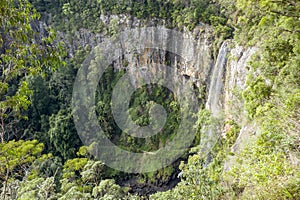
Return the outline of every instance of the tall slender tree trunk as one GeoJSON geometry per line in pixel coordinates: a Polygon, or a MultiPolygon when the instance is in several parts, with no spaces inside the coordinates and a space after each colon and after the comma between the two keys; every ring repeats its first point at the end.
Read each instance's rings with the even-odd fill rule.
{"type": "Polygon", "coordinates": [[[1,139],[1,143],[4,143],[5,127],[4,129],[5,125],[3,116],[1,116],[1,136],[0,134],[1,139]]]}
{"type": "MultiPolygon", "coordinates": [[[[5,180],[3,192],[3,200],[7,199],[6,198],[6,193],[7,185],[9,174],[9,169],[7,168],[5,180]]],[[[8,161],[7,162],[8,164],[8,161]]]]}

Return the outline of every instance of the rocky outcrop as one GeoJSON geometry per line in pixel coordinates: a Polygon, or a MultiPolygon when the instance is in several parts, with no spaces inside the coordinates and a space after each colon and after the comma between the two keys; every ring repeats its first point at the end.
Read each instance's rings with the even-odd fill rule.
{"type": "MultiPolygon", "coordinates": [[[[246,118],[246,114],[244,108],[244,104],[242,96],[242,92],[246,87],[246,80],[249,70],[249,65],[248,63],[252,55],[257,51],[257,47],[246,48],[241,46],[236,46],[231,49],[226,69],[226,74],[224,94],[224,109],[225,121],[233,120],[236,123],[241,127],[240,131],[235,142],[231,148],[231,152],[235,154],[241,151],[246,144],[249,144],[255,138],[258,128],[254,122],[249,122],[246,118]]],[[[232,165],[236,162],[235,156],[228,156],[227,160],[224,165],[224,170],[226,171],[230,169],[232,165]]],[[[230,125],[225,125],[224,136],[225,137],[226,132],[231,128],[230,125]]]]}
{"type": "MultiPolygon", "coordinates": [[[[208,77],[214,63],[213,54],[213,42],[214,36],[212,28],[209,26],[204,24],[200,24],[191,32],[185,30],[181,31],[184,37],[192,39],[195,41],[194,45],[189,47],[189,51],[182,52],[182,58],[175,55],[171,56],[171,60],[175,66],[179,69],[180,73],[193,80],[198,87],[205,83],[209,78],[208,77]],[[194,56],[193,62],[185,62],[185,58],[189,58],[194,56]]],[[[75,32],[71,35],[58,31],[59,40],[64,41],[69,57],[74,57],[78,49],[86,49],[90,50],[102,42],[108,37],[116,38],[121,31],[126,31],[142,27],[162,27],[166,24],[163,20],[151,19],[146,20],[122,14],[120,15],[111,15],[109,16],[101,15],[100,19],[104,25],[103,31],[96,33],[91,30],[85,29],[81,29],[75,32]]],[[[149,55],[154,55],[154,50],[142,52],[141,57],[147,57],[152,60],[144,60],[145,63],[149,63],[155,59],[149,57],[149,55]]],[[[159,59],[166,59],[168,52],[164,51],[159,51],[159,59]]],[[[115,62],[115,68],[121,68],[125,66],[121,66],[123,62],[119,60],[115,62]]],[[[137,33],[138,37],[145,37],[152,34],[150,33],[137,33]]],[[[164,64],[166,60],[160,60],[160,63],[164,64]]],[[[178,48],[183,47],[179,45],[178,48]]]]}
{"type": "Polygon", "coordinates": [[[241,93],[245,88],[246,84],[246,79],[249,67],[248,62],[257,49],[257,47],[247,48],[240,46],[236,46],[231,49],[229,54],[229,58],[226,69],[225,89],[224,92],[224,101],[226,102],[224,105],[224,110],[226,117],[232,119],[242,125],[244,119],[243,108],[243,102],[242,98],[241,93]]]}

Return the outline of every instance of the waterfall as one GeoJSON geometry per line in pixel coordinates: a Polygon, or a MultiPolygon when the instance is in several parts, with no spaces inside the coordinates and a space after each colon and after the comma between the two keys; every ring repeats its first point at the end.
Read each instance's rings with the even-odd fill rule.
{"type": "Polygon", "coordinates": [[[210,162],[210,158],[209,153],[218,139],[220,135],[221,130],[220,124],[218,118],[220,118],[223,109],[222,106],[222,101],[224,81],[225,69],[227,61],[228,47],[227,48],[228,42],[225,41],[222,45],[219,51],[216,62],[213,68],[210,80],[208,95],[207,101],[204,107],[211,112],[212,116],[212,120],[208,124],[203,126],[202,130],[201,143],[200,141],[201,147],[201,151],[204,156],[208,155],[207,162],[204,164],[206,165],[210,162]]]}
{"type": "Polygon", "coordinates": [[[223,80],[227,59],[227,52],[228,54],[227,42],[225,41],[222,45],[219,51],[215,66],[214,66],[212,75],[210,81],[210,85],[208,94],[208,98],[205,107],[206,109],[211,111],[213,117],[218,117],[219,113],[220,115],[220,110],[222,110],[221,99],[223,91],[224,80],[223,80]]]}

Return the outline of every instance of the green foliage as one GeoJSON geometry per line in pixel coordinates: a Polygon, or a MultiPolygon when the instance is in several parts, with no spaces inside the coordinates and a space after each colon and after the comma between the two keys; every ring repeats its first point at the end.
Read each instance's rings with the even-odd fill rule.
{"type": "Polygon", "coordinates": [[[94,188],[92,193],[94,197],[100,200],[107,200],[122,199],[124,195],[124,194],[120,186],[116,185],[114,180],[112,179],[107,179],[100,182],[99,186],[98,186],[94,188]]]}
{"type": "Polygon", "coordinates": [[[36,177],[36,178],[29,181],[23,181],[21,185],[21,187],[18,191],[18,199],[23,200],[31,200],[35,199],[48,200],[57,199],[56,196],[54,177],[42,178],[40,178],[36,177]]]}
{"type": "Polygon", "coordinates": [[[245,1],[247,0],[238,0],[236,5],[238,12],[236,17],[238,18],[237,23],[237,29],[236,36],[241,39],[246,43],[254,39],[258,40],[276,37],[274,34],[274,30],[282,35],[299,34],[299,18],[298,20],[300,8],[296,0],[291,0],[287,2],[283,1],[255,0],[245,1]]]}
{"type": "Polygon", "coordinates": [[[152,172],[144,173],[139,176],[139,182],[142,183],[148,183],[155,184],[159,181],[158,180],[163,183],[165,183],[172,180],[171,179],[171,178],[174,172],[174,166],[170,165],[171,166],[168,166],[159,170],[152,172]]]}
{"type": "Polygon", "coordinates": [[[249,76],[247,81],[248,85],[248,86],[244,92],[243,91],[243,96],[245,100],[245,106],[248,112],[248,115],[252,118],[257,116],[262,113],[259,112],[264,105],[266,105],[265,103],[270,96],[272,91],[271,86],[268,86],[265,79],[264,79],[260,76],[256,78],[249,76]]]}
{"type": "Polygon", "coordinates": [[[8,142],[4,142],[0,144],[0,176],[1,184],[3,188],[1,191],[1,199],[5,199],[7,195],[7,189],[9,180],[14,180],[14,178],[20,177],[24,176],[29,168],[31,163],[40,155],[43,149],[43,144],[39,143],[35,140],[29,141],[22,141],[24,140],[16,141],[13,140],[8,142]]]}
{"type": "Polygon", "coordinates": [[[20,166],[25,165],[32,162],[36,159],[36,155],[40,154],[43,148],[43,144],[37,143],[39,142],[35,140],[31,141],[25,141],[21,140],[17,142],[13,140],[6,143],[2,143],[0,144],[1,166],[0,171],[2,175],[7,171],[12,172],[16,167],[20,166]]]}
{"type": "Polygon", "coordinates": [[[150,196],[150,199],[156,199],[154,200],[165,199],[181,199],[185,200],[198,199],[222,199],[225,191],[221,183],[222,179],[223,162],[225,157],[224,152],[226,145],[219,143],[214,149],[214,153],[212,162],[207,165],[205,164],[206,160],[200,153],[190,156],[187,163],[182,162],[180,166],[181,172],[179,175],[181,177],[181,181],[176,187],[169,191],[155,194],[150,196]]]}
{"type": "Polygon", "coordinates": [[[62,64],[61,57],[63,54],[59,45],[52,45],[56,34],[50,29],[46,35],[41,35],[32,28],[33,23],[39,19],[39,15],[27,0],[18,1],[10,0],[5,0],[0,3],[1,15],[1,22],[0,51],[1,67],[0,78],[1,82],[0,87],[0,109],[1,129],[0,136],[1,142],[13,138],[12,133],[16,134],[21,130],[14,130],[14,128],[21,118],[27,119],[23,112],[23,111],[28,109],[30,102],[29,97],[32,93],[29,89],[25,77],[29,75],[43,74],[57,68],[58,66],[62,64]]]}
{"type": "MultiPolygon", "coordinates": [[[[130,106],[129,113],[133,121],[141,126],[148,125],[151,120],[149,114],[150,108],[153,106],[154,102],[160,104],[166,109],[168,116],[163,131],[152,137],[146,138],[136,138],[127,134],[125,130],[121,131],[115,123],[111,111],[111,97],[113,89],[120,77],[124,74],[124,70],[114,72],[112,67],[109,67],[101,77],[96,95],[97,102],[96,111],[100,123],[107,136],[119,146],[125,149],[136,152],[150,151],[154,151],[159,148],[159,145],[164,145],[171,136],[176,133],[178,127],[179,117],[179,108],[178,104],[175,100],[174,95],[166,88],[156,85],[143,86],[137,89],[133,94],[130,101],[130,106]]],[[[168,182],[170,177],[174,171],[174,166],[169,167],[152,173],[147,173],[138,175],[140,180],[144,183],[154,183],[160,180],[163,182],[168,182]]]]}
{"type": "Polygon", "coordinates": [[[299,181],[299,166],[292,166],[289,159],[289,154],[287,152],[293,151],[293,141],[291,141],[289,136],[276,132],[272,134],[268,130],[259,135],[254,143],[244,149],[237,157],[236,162],[230,171],[225,176],[228,181],[236,192],[240,191],[244,191],[241,198],[245,199],[256,198],[265,199],[268,195],[268,199],[286,199],[293,198],[297,199],[299,186],[297,182],[297,178],[299,181]],[[281,187],[277,186],[281,185],[281,187]]]}
{"type": "MultiPolygon", "coordinates": [[[[142,1],[136,0],[118,0],[104,1],[100,0],[96,1],[75,1],[57,0],[56,5],[51,7],[43,4],[50,9],[46,10],[54,15],[53,20],[56,26],[62,30],[73,32],[82,28],[86,28],[95,31],[95,32],[104,31],[109,34],[115,34],[116,32],[114,27],[116,23],[112,20],[109,25],[100,20],[100,16],[104,15],[108,16],[113,15],[125,14],[146,21],[152,18],[156,18],[166,20],[167,25],[173,28],[176,27],[181,28],[186,27],[190,30],[194,29],[199,23],[204,23],[213,25],[215,27],[216,35],[222,38],[229,38],[232,34],[232,29],[227,24],[226,16],[220,12],[221,5],[215,1],[203,0],[192,0],[184,1],[172,0],[168,1],[152,0],[146,0],[142,1]],[[61,23],[61,19],[64,19],[64,24],[61,23]]],[[[33,0],[33,4],[40,10],[45,9],[39,5],[41,5],[41,1],[33,0]]]]}
{"type": "Polygon", "coordinates": [[[235,143],[241,128],[240,127],[234,120],[230,120],[225,123],[225,134],[226,140],[229,146],[231,146],[235,143]]]}
{"type": "Polygon", "coordinates": [[[77,133],[73,120],[71,109],[67,109],[65,110],[61,110],[56,114],[55,114],[50,117],[50,128],[48,132],[50,139],[51,144],[55,147],[55,151],[60,155],[66,160],[70,158],[74,158],[76,156],[75,152],[77,152],[77,151],[82,144],[80,139],[77,133]]]}
{"type": "Polygon", "coordinates": [[[300,7],[298,1],[267,1],[269,0],[249,1],[240,0],[237,2],[238,16],[236,38],[240,43],[250,45],[257,44],[260,49],[252,59],[250,63],[251,68],[243,95],[248,116],[259,125],[260,133],[257,137],[256,141],[243,150],[237,157],[237,162],[231,171],[229,181],[232,187],[241,199],[297,199],[299,195],[299,172],[299,165],[292,165],[293,154],[298,155],[299,149],[297,142],[299,139],[299,89],[300,85],[299,76],[299,70],[295,70],[299,65],[299,39],[300,26],[299,15],[300,7]]]}
{"type": "MultiPolygon", "coordinates": [[[[119,185],[116,185],[114,180],[109,179],[105,179],[108,171],[106,166],[100,161],[96,161],[91,159],[85,158],[78,158],[70,159],[66,161],[63,167],[63,173],[61,181],[61,190],[60,199],[73,199],[79,198],[90,199],[94,198],[99,199],[122,199],[125,195],[125,194],[119,185]]],[[[78,157],[84,155],[89,156],[87,153],[88,147],[81,147],[78,153],[78,157]]]]}
{"type": "Polygon", "coordinates": [[[136,152],[156,150],[160,144],[164,145],[167,140],[172,134],[176,133],[176,129],[178,128],[179,116],[179,107],[175,100],[174,95],[168,89],[156,85],[146,86],[137,89],[131,97],[129,113],[134,122],[142,126],[148,125],[150,121],[149,111],[154,102],[160,104],[166,109],[168,116],[163,130],[155,136],[146,139],[142,138],[136,138],[131,136],[126,133],[126,130],[120,130],[114,121],[111,111],[111,104],[110,104],[112,92],[115,85],[124,72],[125,71],[114,72],[112,67],[109,67],[102,77],[100,81],[96,96],[97,100],[97,105],[96,110],[98,117],[100,123],[107,136],[117,144],[125,149],[136,152]]]}

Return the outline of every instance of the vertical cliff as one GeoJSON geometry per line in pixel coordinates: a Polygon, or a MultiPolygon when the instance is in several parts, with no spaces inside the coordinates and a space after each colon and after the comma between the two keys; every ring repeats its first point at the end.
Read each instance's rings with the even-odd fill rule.
{"type": "MultiPolygon", "coordinates": [[[[254,122],[250,122],[247,120],[246,113],[244,109],[244,102],[242,94],[246,87],[246,79],[250,69],[249,62],[253,54],[257,51],[257,47],[252,47],[248,48],[241,46],[236,45],[230,50],[229,54],[229,58],[226,67],[225,88],[223,93],[224,97],[224,114],[226,122],[232,122],[239,127],[239,131],[235,137],[236,137],[234,144],[233,143],[230,150],[234,153],[240,152],[247,143],[251,142],[251,138],[254,138],[258,128],[254,122]]],[[[228,156],[227,160],[225,163],[224,169],[225,171],[229,170],[236,161],[234,156],[228,156]]],[[[226,123],[223,132],[223,137],[227,138],[226,135],[233,127],[232,123],[226,123]]]]}

